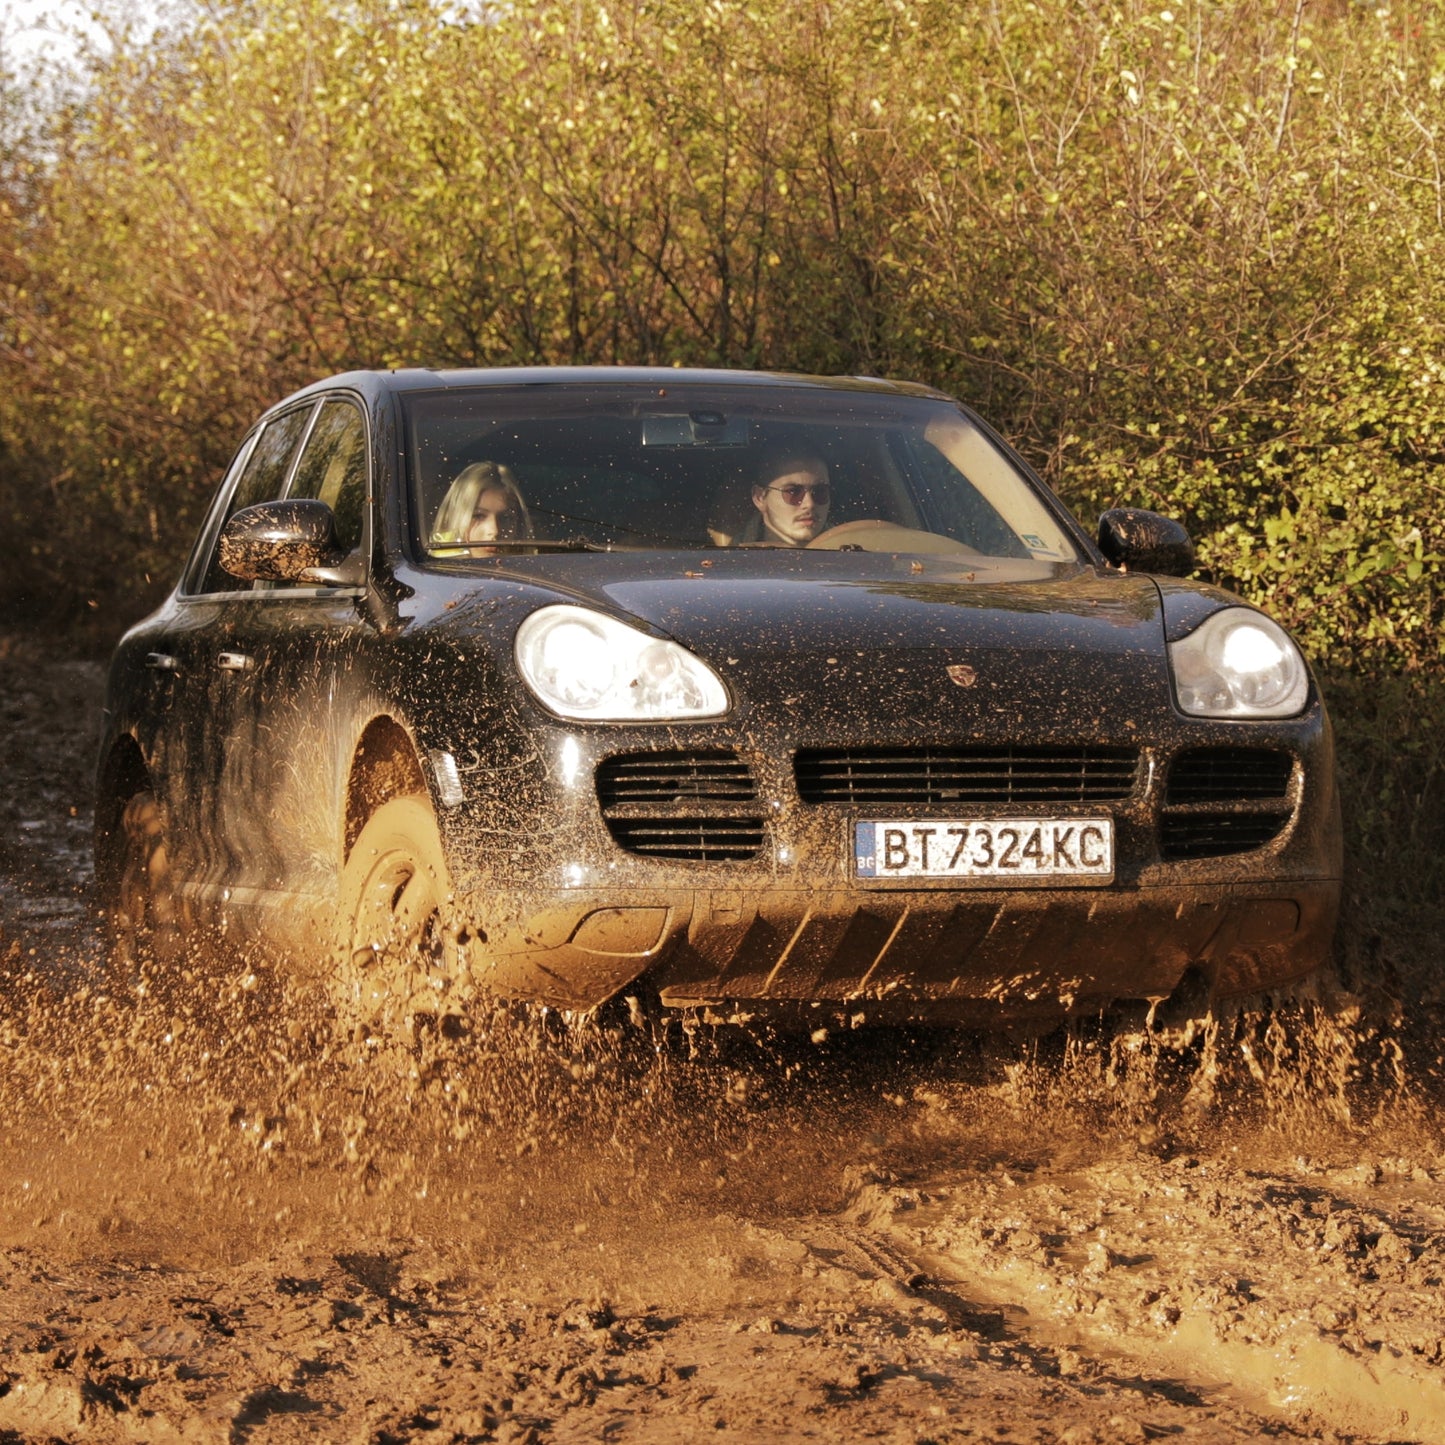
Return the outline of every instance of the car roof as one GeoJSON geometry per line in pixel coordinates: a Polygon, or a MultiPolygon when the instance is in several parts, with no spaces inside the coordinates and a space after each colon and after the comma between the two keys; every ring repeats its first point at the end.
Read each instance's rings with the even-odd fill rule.
{"type": "Polygon", "coordinates": [[[691,383],[767,388],[804,387],[838,391],[907,395],[953,401],[947,394],[921,384],[864,376],[820,376],[797,373],[719,368],[604,366],[528,366],[488,368],[362,370],[343,373],[316,382],[279,401],[270,411],[329,390],[350,389],[369,397],[398,392],[493,387],[618,385],[661,386],[691,383]]]}

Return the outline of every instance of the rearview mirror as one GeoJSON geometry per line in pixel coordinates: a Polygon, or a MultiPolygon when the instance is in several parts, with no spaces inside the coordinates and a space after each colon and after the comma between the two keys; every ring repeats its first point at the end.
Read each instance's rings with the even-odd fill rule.
{"type": "Polygon", "coordinates": [[[233,576],[248,580],[310,583],[317,585],[345,585],[362,579],[343,577],[341,563],[349,561],[337,543],[332,508],[316,499],[265,502],[240,510],[227,521],[220,536],[219,558],[222,568],[233,576]]]}
{"type": "Polygon", "coordinates": [[[646,415],[642,418],[641,442],[644,447],[738,447],[747,445],[750,438],[750,424],[746,417],[727,417],[721,412],[703,409],[684,414],[661,413],[646,415]]]}
{"type": "Polygon", "coordinates": [[[1187,531],[1179,522],[1148,510],[1133,508],[1115,508],[1107,511],[1099,518],[1098,546],[1108,562],[1115,566],[1141,572],[1183,577],[1192,574],[1196,564],[1193,545],[1187,531]]]}

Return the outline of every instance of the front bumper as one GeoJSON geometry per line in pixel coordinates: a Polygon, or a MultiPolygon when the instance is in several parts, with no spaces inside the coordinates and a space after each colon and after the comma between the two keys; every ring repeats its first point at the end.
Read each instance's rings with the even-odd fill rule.
{"type": "MultiPolygon", "coordinates": [[[[1115,880],[1105,885],[989,887],[934,879],[918,883],[856,877],[853,840],[858,819],[916,815],[916,806],[815,804],[802,799],[791,761],[798,740],[710,727],[704,745],[731,751],[757,783],[749,802],[718,811],[756,813],[758,848],[742,861],[677,861],[630,851],[604,823],[596,780],[607,759],[679,746],[674,735],[558,729],[494,792],[479,774],[471,797],[439,815],[454,867],[461,955],[476,986],[583,1011],[644,980],[667,1007],[836,1012],[875,1021],[909,1018],[989,1024],[1091,1013],[1120,1000],[1166,998],[1193,969],[1217,998],[1275,987],[1311,972],[1327,958],[1339,903],[1341,834],[1328,723],[1318,707],[1302,718],[1267,727],[1179,724],[1140,749],[1136,784],[1114,802],[1040,805],[1028,811],[1071,817],[1108,812],[1118,839],[1115,880]],[[1237,744],[1243,736],[1254,746],[1282,749],[1294,760],[1287,789],[1277,801],[1288,817],[1270,841],[1223,856],[1171,858],[1165,845],[1170,769],[1183,750],[1237,744]]],[[[1018,804],[979,809],[944,802],[927,816],[1007,816],[1018,804]]]]}
{"type": "Polygon", "coordinates": [[[914,1018],[990,1024],[1095,1012],[1122,999],[1164,999],[1193,968],[1217,998],[1275,987],[1308,973],[1326,959],[1337,913],[1339,886],[1329,879],[1283,887],[1279,884],[1177,885],[1133,890],[929,891],[822,891],[706,889],[606,897],[565,894],[532,902],[526,923],[498,930],[462,929],[463,950],[473,982],[493,992],[532,998],[565,1008],[588,1009],[644,977],[665,1006],[727,1008],[784,1005],[838,1010],[875,1022],[914,1018]]]}

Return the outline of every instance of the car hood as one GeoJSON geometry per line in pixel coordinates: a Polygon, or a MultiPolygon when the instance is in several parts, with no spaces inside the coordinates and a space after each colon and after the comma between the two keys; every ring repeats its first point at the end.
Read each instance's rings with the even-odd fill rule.
{"type": "Polygon", "coordinates": [[[788,711],[795,732],[811,716],[867,715],[880,738],[905,736],[937,718],[976,737],[1016,737],[1023,717],[1034,736],[1078,736],[1081,729],[1100,740],[1134,741],[1142,725],[1173,712],[1159,590],[1150,578],[1101,573],[1090,567],[1001,560],[770,551],[691,554],[537,556],[507,562],[506,576],[543,585],[554,597],[639,619],[697,653],[723,677],[741,710],[788,711]]]}

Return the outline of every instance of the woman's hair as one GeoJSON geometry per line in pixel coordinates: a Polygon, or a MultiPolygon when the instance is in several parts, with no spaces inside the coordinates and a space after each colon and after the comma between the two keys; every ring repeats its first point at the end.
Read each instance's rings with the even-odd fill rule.
{"type": "Polygon", "coordinates": [[[516,480],[507,466],[491,461],[481,461],[469,465],[460,472],[450,486],[437,514],[431,536],[431,545],[465,545],[479,497],[488,490],[501,490],[509,499],[508,509],[498,520],[498,538],[530,538],[533,534],[529,515],[516,480]]]}

